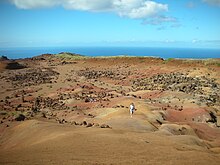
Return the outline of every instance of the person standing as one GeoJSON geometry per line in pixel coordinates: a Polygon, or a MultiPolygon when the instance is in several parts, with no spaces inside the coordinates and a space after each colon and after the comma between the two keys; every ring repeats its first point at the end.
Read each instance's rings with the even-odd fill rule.
{"type": "Polygon", "coordinates": [[[135,108],[134,103],[131,103],[130,106],[130,113],[132,119],[133,112],[134,114],[135,108]]]}

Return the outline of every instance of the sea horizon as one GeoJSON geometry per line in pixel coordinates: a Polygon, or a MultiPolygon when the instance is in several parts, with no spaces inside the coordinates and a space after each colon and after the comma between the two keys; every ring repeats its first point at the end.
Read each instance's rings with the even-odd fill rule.
{"type": "Polygon", "coordinates": [[[143,57],[141,56],[148,57],[146,56],[152,57],[156,57],[166,59],[170,58],[189,59],[201,59],[216,58],[220,58],[220,48],[184,48],[162,47],[141,47],[135,46],[131,47],[125,46],[83,46],[69,47],[71,46],[54,47],[50,46],[52,47],[22,47],[0,48],[0,56],[5,56],[11,59],[32,58],[30,57],[38,56],[44,54],[57,54],[61,52],[68,52],[82,55],[91,57],[108,56],[134,56],[143,57]]]}

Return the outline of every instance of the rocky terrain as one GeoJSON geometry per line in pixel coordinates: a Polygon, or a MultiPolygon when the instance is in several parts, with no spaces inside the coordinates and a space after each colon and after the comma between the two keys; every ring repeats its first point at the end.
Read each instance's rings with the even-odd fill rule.
{"type": "Polygon", "coordinates": [[[165,60],[160,58],[142,57],[103,57],[95,58],[82,56],[75,54],[63,52],[57,55],[47,54],[27,59],[11,60],[6,57],[0,58],[0,164],[133,164],[220,164],[220,59],[194,60],[165,60]],[[137,110],[131,119],[129,112],[129,104],[133,102],[137,110]]]}

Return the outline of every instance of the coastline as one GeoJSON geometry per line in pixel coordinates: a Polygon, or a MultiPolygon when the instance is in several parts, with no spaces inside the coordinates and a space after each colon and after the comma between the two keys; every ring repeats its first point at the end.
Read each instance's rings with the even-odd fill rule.
{"type": "Polygon", "coordinates": [[[77,54],[81,54],[90,57],[98,57],[105,56],[103,57],[114,56],[124,56],[147,57],[151,57],[167,59],[169,58],[182,59],[199,59],[216,58],[220,58],[220,49],[214,48],[216,49],[206,48],[176,48],[144,47],[32,47],[34,48],[31,47],[27,48],[0,48],[0,55],[4,55],[11,59],[25,58],[29,57],[29,58],[40,55],[45,53],[52,54],[57,54],[60,52],[73,52],[77,54]]]}

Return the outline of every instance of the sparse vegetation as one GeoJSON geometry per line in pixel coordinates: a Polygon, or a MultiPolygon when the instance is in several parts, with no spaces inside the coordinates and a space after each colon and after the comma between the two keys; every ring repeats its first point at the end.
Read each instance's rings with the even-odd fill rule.
{"type": "Polygon", "coordinates": [[[169,59],[165,59],[162,63],[163,64],[165,64],[169,62],[174,60],[174,58],[167,58],[169,59]]]}
{"type": "Polygon", "coordinates": [[[218,59],[205,59],[207,60],[203,60],[202,63],[207,66],[210,65],[215,65],[220,66],[220,63],[218,59]]]}
{"type": "Polygon", "coordinates": [[[173,61],[175,59],[173,58],[169,58],[165,61],[170,62],[168,61],[173,61]]]}
{"type": "Polygon", "coordinates": [[[84,56],[79,54],[65,52],[61,52],[61,53],[55,55],[58,57],[64,59],[71,59],[76,60],[88,58],[84,56]]]}

